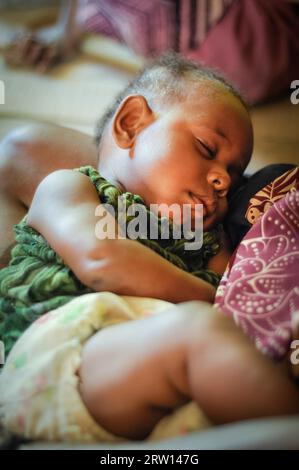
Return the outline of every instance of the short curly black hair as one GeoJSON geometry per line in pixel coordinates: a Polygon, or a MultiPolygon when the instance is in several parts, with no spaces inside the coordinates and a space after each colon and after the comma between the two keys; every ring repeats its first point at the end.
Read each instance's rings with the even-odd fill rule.
{"type": "Polygon", "coordinates": [[[99,120],[96,126],[95,142],[98,147],[103,136],[106,126],[111,120],[120,104],[127,96],[139,94],[144,96],[147,100],[150,107],[154,110],[156,105],[171,103],[175,100],[180,101],[184,100],[188,95],[194,91],[194,87],[187,87],[188,83],[202,84],[207,82],[211,82],[219,85],[238,99],[248,110],[248,105],[238,90],[223,77],[215,71],[191,60],[184,58],[179,54],[175,52],[169,51],[158,58],[151,61],[125,88],[117,97],[111,106],[99,120]]]}

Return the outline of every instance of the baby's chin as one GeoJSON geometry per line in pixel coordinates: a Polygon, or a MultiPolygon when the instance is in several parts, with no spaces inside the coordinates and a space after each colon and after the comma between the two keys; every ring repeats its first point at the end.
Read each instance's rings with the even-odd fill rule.
{"type": "Polygon", "coordinates": [[[176,225],[183,225],[185,222],[185,226],[191,228],[192,232],[201,227],[202,227],[203,231],[207,231],[213,228],[224,219],[224,214],[220,214],[214,213],[210,215],[203,217],[203,220],[201,221],[192,217],[192,219],[188,221],[188,220],[183,221],[181,218],[177,219],[170,216],[170,220],[176,225]]]}
{"type": "Polygon", "coordinates": [[[218,224],[222,222],[224,217],[226,213],[218,213],[216,212],[208,216],[204,217],[203,222],[203,227],[204,231],[207,231],[212,229],[218,224]]]}
{"type": "Polygon", "coordinates": [[[223,220],[224,215],[215,214],[213,214],[209,216],[205,216],[202,221],[192,219],[190,225],[189,225],[192,231],[198,230],[201,226],[203,231],[207,231],[210,230],[223,220]]]}
{"type": "Polygon", "coordinates": [[[200,227],[202,227],[203,231],[207,231],[215,227],[218,223],[222,222],[224,217],[227,212],[227,206],[225,207],[218,207],[218,210],[209,215],[205,215],[204,217],[202,213],[197,213],[196,218],[193,216],[191,216],[191,221],[187,216],[187,220],[183,218],[183,214],[176,214],[178,215],[172,213],[168,214],[159,213],[159,216],[165,216],[169,218],[175,225],[182,226],[183,224],[190,229],[194,231],[200,227]],[[203,220],[199,222],[198,218],[203,220]]]}

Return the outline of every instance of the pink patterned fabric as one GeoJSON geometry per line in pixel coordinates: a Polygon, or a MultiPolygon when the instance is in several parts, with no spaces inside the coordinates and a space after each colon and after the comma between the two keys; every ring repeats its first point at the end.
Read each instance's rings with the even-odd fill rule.
{"type": "Polygon", "coordinates": [[[220,20],[234,0],[149,0],[145,1],[135,0],[80,0],[79,4],[78,19],[80,24],[89,32],[100,33],[110,36],[126,44],[138,53],[146,57],[158,55],[168,49],[173,49],[184,54],[190,50],[198,47],[205,38],[209,30],[220,20]]]}
{"type": "Polygon", "coordinates": [[[201,47],[188,53],[188,57],[217,69],[233,83],[237,85],[249,102],[255,103],[279,96],[283,93],[290,90],[290,83],[299,76],[299,4],[278,0],[238,0],[233,3],[228,11],[218,23],[210,31],[201,47]]]}
{"type": "Polygon", "coordinates": [[[236,85],[248,100],[254,103],[278,96],[288,90],[291,82],[299,76],[299,4],[284,0],[114,0],[80,0],[77,19],[86,31],[107,35],[123,42],[139,54],[146,57],[155,56],[169,49],[175,50],[196,61],[217,69],[236,85]]]}
{"type": "Polygon", "coordinates": [[[299,166],[289,170],[283,174],[278,177],[259,191],[250,199],[249,203],[245,217],[250,224],[254,224],[262,214],[266,212],[273,204],[285,196],[288,192],[293,191],[299,190],[299,166]]]}
{"type": "Polygon", "coordinates": [[[233,317],[235,321],[254,342],[259,349],[266,354],[276,359],[282,359],[289,351],[289,346],[294,334],[292,330],[292,317],[299,312],[299,190],[290,192],[271,207],[255,224],[249,231],[236,250],[222,279],[216,294],[215,305],[221,309],[226,315],[233,317]]]}

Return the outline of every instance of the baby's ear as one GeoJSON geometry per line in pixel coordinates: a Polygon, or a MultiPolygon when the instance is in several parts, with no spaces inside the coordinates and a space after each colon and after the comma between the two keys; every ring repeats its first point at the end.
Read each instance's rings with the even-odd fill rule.
{"type": "Polygon", "coordinates": [[[125,149],[131,148],[133,145],[136,137],[141,130],[154,121],[155,117],[153,112],[149,106],[147,100],[141,95],[130,95],[121,103],[115,115],[112,128],[113,136],[118,146],[125,149]]]}

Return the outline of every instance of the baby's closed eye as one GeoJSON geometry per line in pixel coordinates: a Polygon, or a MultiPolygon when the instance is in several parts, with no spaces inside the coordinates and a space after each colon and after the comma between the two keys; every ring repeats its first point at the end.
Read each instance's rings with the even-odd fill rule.
{"type": "Polygon", "coordinates": [[[204,157],[208,158],[209,159],[214,159],[217,153],[217,150],[212,146],[201,139],[197,138],[195,138],[197,147],[200,150],[204,157]]]}

